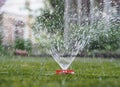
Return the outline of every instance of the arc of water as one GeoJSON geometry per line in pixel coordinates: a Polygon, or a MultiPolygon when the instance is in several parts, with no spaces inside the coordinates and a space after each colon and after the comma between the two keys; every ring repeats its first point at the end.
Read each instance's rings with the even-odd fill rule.
{"type": "Polygon", "coordinates": [[[68,58],[63,58],[54,50],[57,50],[53,47],[52,46],[51,52],[52,56],[62,69],[64,70],[68,69],[68,68],[74,60],[76,58],[72,56],[70,56],[68,60],[68,58]],[[65,65],[62,63],[67,63],[65,65]],[[71,60],[70,61],[70,59],[71,59],[71,60]]]}
{"type": "Polygon", "coordinates": [[[95,9],[94,4],[95,6],[94,0],[90,0],[90,20],[91,26],[94,22],[94,18],[95,16],[94,7],[95,9]]]}
{"type": "MultiPolygon", "coordinates": [[[[64,20],[65,24],[64,29],[64,44],[63,48],[60,48],[66,52],[67,51],[69,56],[65,57],[63,57],[64,55],[63,53],[62,55],[60,54],[64,52],[60,52],[56,49],[60,47],[57,47],[57,48],[53,46],[52,48],[51,46],[51,54],[55,60],[60,66],[61,68],[65,70],[68,69],[68,68],[74,60],[76,56],[79,52],[80,51],[84,48],[89,41],[89,37],[85,34],[90,31],[89,30],[88,28],[88,30],[83,28],[81,29],[76,29],[75,30],[76,33],[76,30],[80,30],[79,31],[80,33],[79,33],[78,34],[74,36],[74,34],[70,28],[71,28],[70,24],[75,23],[75,27],[76,25],[79,27],[81,26],[82,14],[82,0],[77,0],[78,4],[79,2],[77,9],[78,16],[77,25],[76,23],[75,21],[77,21],[70,18],[72,16],[69,16],[74,14],[71,12],[75,12],[71,9],[70,8],[71,4],[71,0],[65,0],[65,7],[64,20]],[[76,37],[77,36],[76,40],[74,40],[75,38],[73,37],[76,37]],[[80,37],[79,36],[79,35],[81,33],[80,37]]],[[[73,29],[75,28],[73,27],[72,27],[73,29]]],[[[73,25],[74,27],[74,24],[73,25]]]]}
{"type": "Polygon", "coordinates": [[[105,25],[105,29],[109,29],[109,25],[111,12],[110,13],[111,7],[111,0],[104,0],[104,3],[103,14],[105,25]]]}
{"type": "Polygon", "coordinates": [[[81,23],[81,21],[82,17],[81,19],[82,15],[82,0],[77,0],[78,5],[77,5],[78,17],[78,25],[82,24],[81,23]]]}
{"type": "Polygon", "coordinates": [[[69,27],[69,23],[68,25],[69,21],[69,14],[68,16],[69,12],[69,8],[70,4],[69,1],[71,0],[65,0],[65,7],[64,20],[64,24],[65,22],[64,27],[64,39],[66,49],[68,46],[68,41],[69,29],[68,31],[69,27]]]}

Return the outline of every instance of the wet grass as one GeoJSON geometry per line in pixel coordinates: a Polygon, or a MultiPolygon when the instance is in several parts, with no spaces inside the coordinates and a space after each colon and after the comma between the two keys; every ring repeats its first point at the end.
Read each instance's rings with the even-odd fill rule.
{"type": "Polygon", "coordinates": [[[70,69],[74,69],[75,70],[75,74],[71,75],[56,75],[55,72],[56,69],[60,69],[60,68],[56,62],[51,58],[29,57],[20,57],[12,56],[14,57],[2,56],[4,57],[0,57],[0,87],[120,87],[120,61],[118,58],[117,60],[111,59],[92,58],[76,58],[76,59],[72,64],[70,67],[70,69]]]}

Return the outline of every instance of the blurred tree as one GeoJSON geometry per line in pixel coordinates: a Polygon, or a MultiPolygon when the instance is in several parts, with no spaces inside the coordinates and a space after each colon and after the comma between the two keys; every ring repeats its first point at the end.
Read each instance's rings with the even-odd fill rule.
{"type": "Polygon", "coordinates": [[[64,13],[64,0],[48,0],[50,4],[53,9],[52,13],[51,10],[52,9],[47,8],[42,10],[42,15],[39,15],[36,19],[34,26],[34,29],[38,29],[37,30],[41,28],[39,27],[36,26],[40,26],[41,24],[42,29],[47,29],[48,31],[49,32],[54,33],[58,31],[61,32],[63,31],[64,23],[64,17],[63,19],[64,13]]]}

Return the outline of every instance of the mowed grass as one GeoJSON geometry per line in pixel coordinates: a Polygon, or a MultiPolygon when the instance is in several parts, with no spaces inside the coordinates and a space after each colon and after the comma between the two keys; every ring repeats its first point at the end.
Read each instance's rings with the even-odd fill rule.
{"type": "Polygon", "coordinates": [[[15,56],[11,57],[7,56],[2,56],[4,57],[0,57],[0,87],[120,87],[120,60],[118,59],[110,59],[92,58],[76,58],[75,60],[70,67],[71,70],[72,68],[75,72],[76,73],[72,75],[66,74],[68,75],[57,75],[55,74],[55,70],[60,69],[59,65],[52,59],[54,58],[35,57],[25,57],[15,56]]]}

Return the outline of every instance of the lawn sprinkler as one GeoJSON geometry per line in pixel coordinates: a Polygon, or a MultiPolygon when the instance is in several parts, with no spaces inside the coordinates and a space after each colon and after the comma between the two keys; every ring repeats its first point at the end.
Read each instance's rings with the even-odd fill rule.
{"type": "Polygon", "coordinates": [[[74,70],[56,70],[56,74],[74,74],[74,70]]]}

